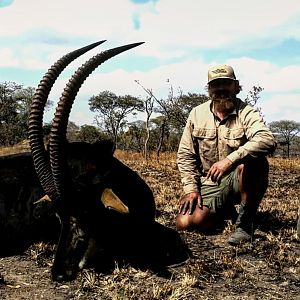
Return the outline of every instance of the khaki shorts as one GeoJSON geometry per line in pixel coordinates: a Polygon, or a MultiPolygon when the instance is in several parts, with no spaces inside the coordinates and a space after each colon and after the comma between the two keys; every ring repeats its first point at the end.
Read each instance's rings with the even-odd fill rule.
{"type": "Polygon", "coordinates": [[[237,168],[227,175],[222,178],[220,184],[205,184],[205,182],[202,183],[200,195],[201,193],[203,204],[209,208],[212,215],[223,215],[228,208],[232,207],[237,204],[240,199],[240,195],[238,187],[238,179],[237,168]]]}

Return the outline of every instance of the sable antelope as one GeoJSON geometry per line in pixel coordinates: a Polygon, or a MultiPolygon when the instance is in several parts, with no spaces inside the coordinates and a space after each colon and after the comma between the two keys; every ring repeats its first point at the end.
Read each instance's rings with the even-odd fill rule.
{"type": "Polygon", "coordinates": [[[82,54],[103,42],[102,41],[74,51],[64,56],[55,63],[42,78],[33,98],[29,119],[29,136],[32,155],[36,172],[45,194],[51,199],[54,209],[60,220],[61,226],[60,236],[52,269],[52,279],[58,281],[72,279],[76,274],[77,270],[84,266],[92,250],[94,242],[98,248],[108,244],[111,251],[121,243],[129,244],[139,238],[145,237],[144,241],[153,236],[153,231],[146,229],[154,224],[155,204],[152,192],[145,182],[133,171],[113,157],[114,146],[110,143],[98,143],[91,145],[84,143],[66,144],[66,130],[71,109],[77,93],[85,79],[102,63],[112,57],[122,52],[137,46],[142,43],[132,44],[104,51],[90,59],[77,70],[67,84],[58,103],[52,125],[49,141],[49,161],[44,147],[42,130],[43,114],[47,98],[54,83],[62,71],[69,63],[82,54]],[[68,165],[67,161],[79,159],[80,165],[72,163],[68,165]],[[128,233],[135,233],[128,238],[128,233]]]}

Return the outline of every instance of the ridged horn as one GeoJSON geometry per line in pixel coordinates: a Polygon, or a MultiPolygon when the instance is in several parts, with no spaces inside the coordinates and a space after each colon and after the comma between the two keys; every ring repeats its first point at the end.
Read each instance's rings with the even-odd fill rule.
{"type": "Polygon", "coordinates": [[[64,144],[66,141],[66,133],[69,115],[76,96],[81,86],[87,77],[101,64],[107,60],[125,51],[143,44],[144,43],[134,43],[104,51],[91,58],[76,71],[67,84],[58,103],[52,125],[50,135],[50,163],[56,189],[59,198],[65,199],[64,194],[66,191],[62,189],[68,179],[63,172],[65,165],[65,158],[63,150],[64,144]]]}
{"type": "Polygon", "coordinates": [[[50,92],[56,80],[63,70],[74,60],[83,54],[106,41],[103,40],[78,49],[67,54],[62,57],[50,67],[41,80],[34,94],[29,115],[28,128],[31,151],[36,172],[40,182],[45,192],[51,199],[56,197],[56,191],[50,166],[49,160],[47,157],[43,140],[43,118],[44,110],[50,92]]]}

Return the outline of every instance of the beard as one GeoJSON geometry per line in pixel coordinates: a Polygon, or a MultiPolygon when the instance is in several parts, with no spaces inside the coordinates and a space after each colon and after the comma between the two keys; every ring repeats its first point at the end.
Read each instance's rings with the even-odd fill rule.
{"type": "Polygon", "coordinates": [[[230,91],[224,90],[219,90],[212,94],[211,97],[214,109],[219,112],[227,115],[233,111],[236,107],[236,95],[229,92],[230,91]]]}

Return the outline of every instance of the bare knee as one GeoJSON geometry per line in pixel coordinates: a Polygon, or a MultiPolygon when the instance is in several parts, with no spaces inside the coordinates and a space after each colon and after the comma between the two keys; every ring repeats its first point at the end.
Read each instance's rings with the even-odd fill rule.
{"type": "Polygon", "coordinates": [[[210,209],[204,205],[202,209],[198,206],[197,205],[194,211],[191,215],[187,213],[185,214],[178,214],[176,218],[176,226],[177,230],[205,230],[209,229],[212,225],[212,223],[210,215],[210,209]]]}

